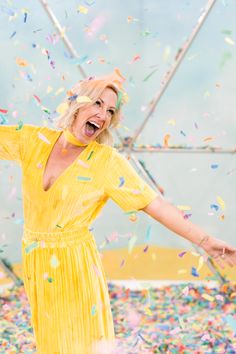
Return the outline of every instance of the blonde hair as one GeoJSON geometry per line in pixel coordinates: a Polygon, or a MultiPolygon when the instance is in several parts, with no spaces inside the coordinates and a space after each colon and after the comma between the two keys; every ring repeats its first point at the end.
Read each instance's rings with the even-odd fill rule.
{"type": "Polygon", "coordinates": [[[67,92],[67,96],[63,104],[64,104],[65,109],[61,115],[54,120],[56,128],[66,129],[71,127],[78,111],[81,107],[88,106],[94,104],[101,94],[106,88],[110,88],[116,93],[118,98],[117,105],[116,109],[111,121],[110,126],[99,134],[96,139],[97,142],[109,145],[113,145],[113,138],[111,133],[110,128],[115,128],[119,124],[121,115],[121,107],[124,102],[123,97],[123,93],[124,91],[117,87],[116,83],[108,77],[103,78],[90,78],[80,81],[72,87],[70,91],[67,92]],[[86,100],[78,101],[77,102],[77,98],[82,96],[91,99],[86,102],[86,100]]]}

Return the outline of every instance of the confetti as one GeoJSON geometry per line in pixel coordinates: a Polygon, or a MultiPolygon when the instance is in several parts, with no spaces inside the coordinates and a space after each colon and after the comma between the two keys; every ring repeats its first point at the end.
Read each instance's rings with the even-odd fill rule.
{"type": "Polygon", "coordinates": [[[235,43],[230,37],[225,37],[225,42],[228,44],[233,46],[235,43]]]}
{"type": "Polygon", "coordinates": [[[89,98],[91,97],[85,96],[78,96],[76,99],[77,103],[80,103],[78,104],[83,103],[90,103],[93,101],[89,98]]]}
{"type": "Polygon", "coordinates": [[[223,211],[225,208],[225,203],[221,197],[220,196],[216,196],[218,197],[216,198],[218,203],[222,209],[223,211]]]}
{"type": "Polygon", "coordinates": [[[159,69],[156,69],[154,70],[142,80],[145,82],[148,81],[151,76],[153,76],[153,74],[159,69]]]}
{"type": "Polygon", "coordinates": [[[96,306],[95,303],[92,307],[91,313],[93,317],[97,312],[96,306]]]}
{"type": "Polygon", "coordinates": [[[118,187],[119,188],[120,188],[124,185],[125,181],[124,177],[120,176],[122,177],[119,177],[120,183],[118,187]]]}
{"type": "Polygon", "coordinates": [[[83,14],[87,14],[88,12],[88,8],[85,7],[80,5],[77,10],[77,12],[79,12],[83,14]]]}
{"type": "Polygon", "coordinates": [[[152,225],[148,225],[148,226],[145,237],[145,242],[150,242],[151,238],[151,231],[152,225]]]}
{"type": "Polygon", "coordinates": [[[53,268],[57,268],[60,264],[60,262],[57,257],[56,255],[52,255],[50,259],[50,264],[53,268]]]}
{"type": "Polygon", "coordinates": [[[92,150],[87,159],[88,160],[90,160],[93,154],[94,154],[94,150],[93,152],[92,150]]]}
{"type": "Polygon", "coordinates": [[[129,255],[132,251],[135,244],[137,240],[137,236],[136,235],[132,235],[134,236],[129,240],[128,245],[128,253],[129,255]]]}
{"type": "Polygon", "coordinates": [[[78,159],[77,162],[79,165],[87,169],[88,168],[90,167],[88,164],[80,159],[78,159]]]}
{"type": "Polygon", "coordinates": [[[77,179],[81,181],[89,181],[92,179],[90,177],[82,176],[77,176],[77,179]]]}
{"type": "Polygon", "coordinates": [[[195,267],[192,267],[191,274],[195,277],[199,277],[199,273],[197,271],[195,267]]]}
{"type": "Polygon", "coordinates": [[[26,67],[30,64],[25,60],[20,58],[16,58],[16,64],[22,67],[26,67]]]}
{"type": "Polygon", "coordinates": [[[60,114],[60,115],[64,115],[67,111],[69,107],[67,103],[62,103],[56,108],[56,112],[60,114]]]}
{"type": "Polygon", "coordinates": [[[38,135],[39,139],[40,139],[46,143],[48,144],[52,144],[51,143],[42,133],[38,132],[38,135]]]}
{"type": "Polygon", "coordinates": [[[27,254],[34,250],[35,249],[39,247],[39,246],[38,242],[33,242],[33,243],[26,247],[25,249],[25,253],[27,254]]]}

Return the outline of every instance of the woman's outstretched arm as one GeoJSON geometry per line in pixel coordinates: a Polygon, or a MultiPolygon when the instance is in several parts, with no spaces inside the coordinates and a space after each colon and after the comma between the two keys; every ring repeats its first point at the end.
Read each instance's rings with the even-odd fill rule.
{"type": "Polygon", "coordinates": [[[183,214],[173,205],[161,197],[158,197],[152,201],[152,202],[142,209],[146,213],[162,224],[169,229],[179,235],[202,248],[212,257],[213,257],[220,267],[224,268],[223,265],[223,260],[232,267],[236,265],[236,248],[227,244],[225,242],[207,234],[206,232],[197,225],[193,223],[189,220],[184,218],[183,214]]]}

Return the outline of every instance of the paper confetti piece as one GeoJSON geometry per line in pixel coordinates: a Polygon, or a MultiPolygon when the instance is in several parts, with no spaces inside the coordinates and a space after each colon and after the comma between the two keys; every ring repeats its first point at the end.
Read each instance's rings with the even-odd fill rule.
{"type": "Polygon", "coordinates": [[[22,129],[23,125],[23,121],[19,121],[18,123],[18,127],[16,129],[17,131],[22,129]]]}
{"type": "Polygon", "coordinates": [[[118,187],[119,188],[120,188],[124,185],[125,181],[124,177],[120,176],[122,177],[119,177],[120,183],[118,187]]]}
{"type": "Polygon", "coordinates": [[[55,96],[57,96],[61,93],[64,92],[65,88],[64,90],[64,87],[60,87],[55,93],[55,96]]]}
{"type": "Polygon", "coordinates": [[[69,107],[67,103],[62,103],[56,108],[56,112],[60,114],[60,115],[64,115],[68,109],[69,107]]]}
{"type": "Polygon", "coordinates": [[[8,110],[6,109],[0,109],[0,112],[4,114],[7,114],[8,112],[8,110]]]}
{"type": "Polygon", "coordinates": [[[215,209],[217,211],[219,208],[219,206],[215,204],[211,204],[210,207],[211,209],[215,209]]]}
{"type": "Polygon", "coordinates": [[[151,238],[151,231],[152,225],[148,225],[147,230],[145,236],[145,242],[150,242],[151,238]]]}
{"type": "Polygon", "coordinates": [[[178,255],[179,257],[183,257],[187,252],[188,251],[184,251],[179,254],[178,255]]]}
{"type": "Polygon", "coordinates": [[[200,256],[199,258],[197,270],[198,271],[201,269],[204,263],[204,259],[203,256],[200,256]]]}
{"type": "Polygon", "coordinates": [[[89,98],[91,97],[85,96],[78,96],[76,99],[77,103],[80,103],[78,104],[83,103],[90,103],[93,101],[89,98]]]}
{"type": "Polygon", "coordinates": [[[89,168],[90,166],[85,162],[79,159],[78,158],[77,162],[79,165],[85,168],[89,168]]]}
{"type": "Polygon", "coordinates": [[[202,297],[207,300],[211,302],[214,301],[214,297],[211,296],[205,293],[201,295],[203,296],[202,297]]]}
{"type": "Polygon", "coordinates": [[[38,242],[33,242],[33,243],[26,247],[25,249],[25,253],[27,254],[34,250],[35,249],[39,247],[39,246],[38,242]]]}
{"type": "Polygon", "coordinates": [[[95,303],[92,307],[91,313],[93,317],[97,312],[96,305],[95,303]]]}
{"type": "Polygon", "coordinates": [[[56,255],[52,255],[50,259],[50,264],[53,268],[57,268],[60,264],[60,262],[57,257],[56,255]]]}
{"type": "Polygon", "coordinates": [[[192,275],[196,277],[199,277],[199,273],[197,271],[195,267],[192,267],[191,274],[192,275]]]}
{"type": "Polygon", "coordinates": [[[156,69],[154,70],[143,79],[144,82],[148,81],[151,76],[153,76],[153,74],[159,69],[156,69]]]}
{"type": "Polygon", "coordinates": [[[122,268],[125,263],[125,260],[123,259],[120,265],[120,268],[122,268]]]}
{"type": "Polygon", "coordinates": [[[22,67],[25,67],[29,65],[29,63],[25,60],[21,58],[17,57],[16,60],[16,64],[22,67]]]}
{"type": "Polygon", "coordinates": [[[137,240],[137,236],[136,235],[132,235],[134,236],[129,240],[128,245],[128,254],[132,254],[131,253],[135,244],[137,240]]]}
{"type": "Polygon", "coordinates": [[[220,196],[216,196],[218,197],[216,198],[218,203],[222,209],[223,211],[225,208],[225,203],[221,197],[220,196]]]}
{"type": "Polygon", "coordinates": [[[132,190],[132,193],[138,195],[142,192],[139,190],[132,190]]]}
{"type": "Polygon", "coordinates": [[[42,134],[38,132],[38,135],[39,139],[40,139],[46,143],[49,144],[51,144],[51,142],[42,134]]]}
{"type": "Polygon", "coordinates": [[[186,211],[187,210],[191,210],[191,206],[185,205],[179,205],[176,207],[180,210],[186,211]]]}
{"type": "Polygon", "coordinates": [[[218,168],[219,165],[217,164],[211,164],[211,168],[214,169],[218,168]]]}
{"type": "Polygon", "coordinates": [[[50,284],[51,283],[55,280],[53,278],[49,277],[48,276],[47,280],[50,284]]]}
{"type": "Polygon", "coordinates": [[[169,147],[169,140],[171,136],[169,135],[171,134],[166,134],[164,137],[164,147],[169,147]]]}
{"type": "Polygon", "coordinates": [[[143,251],[145,254],[148,250],[149,246],[147,245],[143,250],[143,251]]]}
{"type": "Polygon", "coordinates": [[[92,152],[90,153],[88,158],[86,159],[89,160],[90,160],[92,156],[94,153],[94,151],[90,151],[92,152]]]}
{"type": "Polygon", "coordinates": [[[176,122],[173,118],[171,121],[170,119],[167,123],[174,126],[176,125],[176,122]]]}
{"type": "Polygon", "coordinates": [[[90,177],[82,176],[77,176],[77,179],[81,181],[89,181],[92,179],[90,177]]]}
{"type": "Polygon", "coordinates": [[[79,12],[83,14],[87,14],[88,12],[88,8],[85,7],[81,5],[77,8],[77,12],[79,12]]]}
{"type": "Polygon", "coordinates": [[[225,42],[230,45],[234,45],[236,43],[229,37],[225,37],[225,42]]]}

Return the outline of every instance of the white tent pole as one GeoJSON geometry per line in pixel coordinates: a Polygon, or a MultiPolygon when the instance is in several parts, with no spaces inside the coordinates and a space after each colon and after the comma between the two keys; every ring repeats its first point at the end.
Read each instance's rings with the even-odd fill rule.
{"type": "Polygon", "coordinates": [[[175,58],[175,61],[170,70],[165,74],[163,79],[161,83],[162,86],[160,90],[153,99],[150,103],[150,108],[143,122],[134,134],[131,140],[130,146],[133,145],[136,140],[144,128],[150,117],[153,113],[156,108],[157,104],[168,86],[182,60],[197,34],[205,21],[211,10],[216,1],[217,0],[209,0],[202,14],[199,18],[196,25],[193,30],[190,36],[179,50],[175,58]]]}
{"type": "MultiPolygon", "coordinates": [[[[62,39],[63,42],[73,58],[80,58],[78,54],[72,45],[67,36],[64,32],[63,34],[63,30],[60,24],[55,15],[49,6],[46,0],[39,0],[50,19],[57,30],[62,39]]],[[[81,65],[78,65],[78,68],[83,78],[86,78],[87,76],[81,65]]]]}

